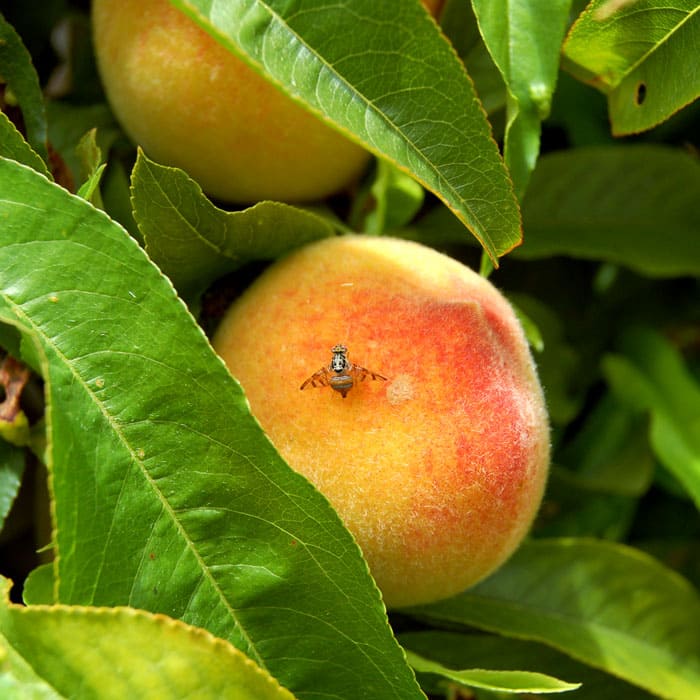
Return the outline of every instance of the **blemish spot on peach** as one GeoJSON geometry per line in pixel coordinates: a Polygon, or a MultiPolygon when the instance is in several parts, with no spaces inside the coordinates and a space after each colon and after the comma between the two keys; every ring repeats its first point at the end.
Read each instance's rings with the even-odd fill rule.
{"type": "Polygon", "coordinates": [[[396,405],[413,399],[415,394],[413,378],[407,374],[400,374],[394,378],[388,387],[386,393],[387,398],[390,404],[396,405]]]}

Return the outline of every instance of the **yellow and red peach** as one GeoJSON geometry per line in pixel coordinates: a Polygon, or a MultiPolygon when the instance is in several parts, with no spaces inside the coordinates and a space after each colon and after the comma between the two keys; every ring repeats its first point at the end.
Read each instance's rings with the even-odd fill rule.
{"type": "Polygon", "coordinates": [[[231,202],[251,202],[266,199],[298,201],[324,198],[348,185],[361,173],[370,158],[367,152],[293,101],[220,44],[166,0],[93,0],[92,13],[94,44],[100,72],[111,107],[129,136],[157,161],[185,169],[209,195],[231,202]]]}
{"type": "Polygon", "coordinates": [[[328,498],[359,543],[388,606],[394,607],[428,602],[456,594],[491,573],[514,551],[528,530],[540,503],[548,469],[549,433],[543,395],[523,332],[509,303],[490,282],[450,258],[413,242],[363,236],[343,236],[313,244],[272,265],[232,306],[215,335],[214,346],[245,390],[254,414],[289,465],[306,476],[328,498]],[[387,377],[388,382],[366,380],[353,387],[344,399],[329,388],[299,388],[306,378],[331,360],[330,349],[339,342],[348,346],[350,360],[387,377]]]}
{"type": "MultiPolygon", "coordinates": [[[[93,35],[98,66],[110,104],[127,134],[157,161],[185,169],[211,196],[232,202],[253,202],[262,200],[305,201],[322,199],[354,183],[368,163],[369,153],[292,100],[219,43],[166,0],[92,0],[93,35]]],[[[423,0],[427,9],[437,16],[444,0],[423,0]]]]}

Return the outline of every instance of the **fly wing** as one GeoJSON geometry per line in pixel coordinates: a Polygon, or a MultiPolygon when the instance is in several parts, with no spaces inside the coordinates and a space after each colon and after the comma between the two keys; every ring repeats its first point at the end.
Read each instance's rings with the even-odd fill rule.
{"type": "Polygon", "coordinates": [[[309,386],[314,387],[321,387],[329,385],[329,371],[325,366],[320,369],[303,382],[300,388],[302,390],[309,386]]]}
{"type": "Polygon", "coordinates": [[[356,364],[354,364],[352,370],[354,374],[357,381],[364,381],[368,376],[373,380],[379,380],[386,381],[387,379],[386,377],[356,364]]]}

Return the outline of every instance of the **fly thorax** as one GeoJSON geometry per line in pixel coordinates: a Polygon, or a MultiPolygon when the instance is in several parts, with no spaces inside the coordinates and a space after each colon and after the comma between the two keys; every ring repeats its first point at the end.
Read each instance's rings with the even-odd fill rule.
{"type": "Polygon", "coordinates": [[[333,357],[331,361],[331,369],[335,372],[339,374],[343,372],[347,369],[349,363],[344,353],[334,353],[333,357]]]}

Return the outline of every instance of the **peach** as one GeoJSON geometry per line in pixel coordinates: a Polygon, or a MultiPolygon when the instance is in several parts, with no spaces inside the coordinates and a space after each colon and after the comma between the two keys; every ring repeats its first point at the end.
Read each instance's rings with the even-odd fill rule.
{"type": "Polygon", "coordinates": [[[266,199],[297,201],[321,199],[345,187],[358,177],[369,161],[369,153],[301,107],[211,37],[166,0],[93,0],[93,33],[98,66],[110,104],[127,134],[157,161],[185,169],[211,196],[232,202],[251,202],[266,199]]]}
{"type": "Polygon", "coordinates": [[[458,593],[492,572],[513,552],[527,532],[540,503],[548,469],[550,432],[542,392],[524,334],[509,303],[489,281],[448,257],[416,243],[393,239],[351,235],[324,240],[299,250],[269,267],[230,308],[215,335],[214,347],[243,386],[255,416],[289,465],[306,476],[330,501],[357,540],[388,606],[394,607],[431,602],[458,593]],[[331,348],[340,342],[348,347],[348,359],[388,379],[357,381],[344,398],[330,387],[299,387],[313,373],[331,361],[331,348]]]}
{"type": "MultiPolygon", "coordinates": [[[[231,202],[245,203],[263,200],[306,201],[322,199],[352,184],[367,166],[369,153],[292,100],[211,37],[166,0],[93,0],[92,11],[94,43],[98,66],[110,104],[127,134],[157,161],[185,169],[210,196],[231,202]]],[[[444,0],[423,0],[427,9],[437,16],[444,0]]]]}

